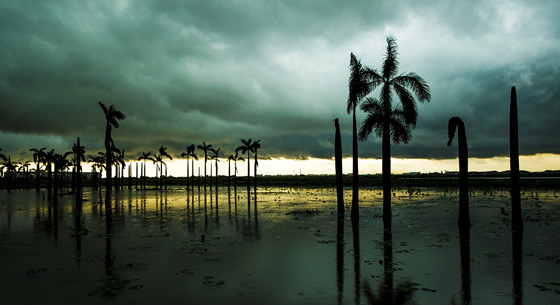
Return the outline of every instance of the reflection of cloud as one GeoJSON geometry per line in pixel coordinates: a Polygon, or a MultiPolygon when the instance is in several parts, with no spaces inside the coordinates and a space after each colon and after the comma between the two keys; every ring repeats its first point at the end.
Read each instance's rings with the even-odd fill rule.
{"type": "MultiPolygon", "coordinates": [[[[560,88],[556,85],[560,72],[558,44],[559,23],[554,13],[560,4],[553,0],[538,2],[521,1],[506,4],[496,1],[418,3],[414,1],[399,2],[385,1],[372,6],[370,1],[359,1],[349,5],[337,1],[321,6],[306,2],[238,2],[228,5],[207,2],[136,2],[133,7],[111,2],[37,1],[4,3],[0,12],[0,97],[4,115],[0,123],[0,143],[5,152],[26,150],[37,145],[68,149],[77,136],[81,136],[88,151],[102,150],[104,123],[97,101],[113,104],[128,117],[114,133],[116,144],[131,152],[154,149],[164,144],[176,155],[190,143],[214,143],[228,152],[238,146],[240,138],[262,138],[262,157],[332,158],[333,118],[340,117],[345,155],[351,150],[351,117],[345,113],[349,54],[352,50],[367,65],[379,67],[383,53],[385,35],[394,34],[398,40],[402,71],[416,71],[430,83],[433,99],[431,103],[419,106],[420,117],[409,146],[395,146],[394,156],[432,158],[452,158],[456,152],[445,147],[447,119],[459,115],[466,123],[470,155],[480,157],[503,156],[508,152],[507,117],[510,85],[518,85],[521,154],[560,152],[551,132],[558,129],[560,88]]],[[[360,144],[361,154],[377,158],[380,153],[378,138],[360,144]]]]}

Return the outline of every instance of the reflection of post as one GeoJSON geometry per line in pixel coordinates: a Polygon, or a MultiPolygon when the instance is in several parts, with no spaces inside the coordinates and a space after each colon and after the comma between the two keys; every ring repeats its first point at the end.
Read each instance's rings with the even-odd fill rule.
{"type": "Polygon", "coordinates": [[[393,263],[392,240],[392,231],[385,229],[384,232],[384,244],[383,248],[384,262],[384,291],[383,289],[384,294],[382,297],[384,300],[384,304],[393,304],[393,263]]]}
{"type": "Polygon", "coordinates": [[[337,235],[336,258],[336,276],[337,282],[338,300],[338,304],[342,304],[343,298],[344,276],[344,219],[339,217],[337,224],[337,235]]]}
{"type": "Polygon", "coordinates": [[[522,279],[523,270],[522,265],[523,231],[518,231],[512,230],[512,240],[513,274],[513,288],[514,304],[519,305],[523,304],[523,277],[522,279]]]}
{"type": "Polygon", "coordinates": [[[344,215],[344,208],[343,189],[342,156],[341,140],[340,127],[337,117],[335,120],[335,164],[336,180],[337,196],[338,216],[341,217],[344,215]]]}
{"type": "Polygon", "coordinates": [[[353,222],[352,225],[353,240],[354,264],[354,274],[355,296],[355,303],[360,305],[361,289],[361,284],[360,277],[361,279],[360,262],[360,250],[359,229],[359,225],[353,222]]]}
{"type": "Polygon", "coordinates": [[[81,210],[77,210],[75,211],[74,212],[74,223],[76,242],[76,262],[78,266],[80,266],[81,258],[81,251],[82,253],[81,246],[81,236],[82,232],[81,217],[81,210]]]}
{"type": "Polygon", "coordinates": [[[470,259],[470,230],[460,230],[460,252],[461,266],[462,300],[462,305],[471,305],[471,282],[470,259]]]}

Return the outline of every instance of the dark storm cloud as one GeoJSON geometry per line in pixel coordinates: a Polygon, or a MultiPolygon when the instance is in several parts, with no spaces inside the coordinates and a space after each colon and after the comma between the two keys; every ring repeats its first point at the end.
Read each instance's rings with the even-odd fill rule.
{"type": "MultiPolygon", "coordinates": [[[[3,116],[0,122],[0,146],[5,152],[16,153],[43,146],[65,151],[79,135],[89,153],[103,149],[104,117],[96,101],[113,104],[128,116],[113,134],[117,145],[134,155],[141,151],[154,151],[163,144],[176,156],[191,143],[210,143],[229,154],[240,144],[239,138],[262,139],[262,157],[332,158],[333,118],[340,117],[345,155],[351,155],[351,117],[345,112],[346,106],[349,52],[354,52],[368,65],[379,67],[387,34],[394,34],[398,39],[402,71],[415,71],[426,78],[432,88],[433,102],[419,107],[420,115],[411,144],[393,148],[395,157],[452,158],[457,151],[445,147],[447,119],[459,115],[466,122],[471,155],[482,157],[501,156],[507,153],[507,117],[510,85],[518,85],[520,117],[520,149],[523,154],[560,151],[552,133],[558,129],[559,29],[554,12],[559,11],[556,1],[524,2],[446,1],[353,1],[350,5],[341,1],[116,1],[4,1],[0,6],[0,95],[3,116]]],[[[380,141],[373,136],[359,145],[362,156],[379,157],[380,141]]]]}

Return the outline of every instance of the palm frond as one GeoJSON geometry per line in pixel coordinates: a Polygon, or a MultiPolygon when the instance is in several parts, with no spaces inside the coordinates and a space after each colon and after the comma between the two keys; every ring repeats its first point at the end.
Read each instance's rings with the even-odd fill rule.
{"type": "Polygon", "coordinates": [[[403,118],[405,119],[406,124],[411,124],[409,125],[415,126],[417,121],[418,112],[416,102],[414,98],[410,92],[405,88],[397,83],[393,83],[393,87],[401,103],[404,114],[403,118]]]}
{"type": "Polygon", "coordinates": [[[397,49],[396,39],[392,36],[388,36],[386,39],[387,45],[386,52],[382,66],[382,75],[384,79],[389,80],[393,78],[396,74],[398,70],[399,63],[397,59],[398,54],[397,49]]]}
{"type": "Polygon", "coordinates": [[[429,102],[431,99],[431,95],[429,86],[425,80],[414,72],[409,72],[411,73],[404,74],[394,78],[391,83],[397,84],[408,89],[412,90],[420,102],[424,103],[425,102],[429,102]]]}
{"type": "Polygon", "coordinates": [[[392,142],[396,144],[401,144],[399,143],[408,144],[411,139],[411,130],[410,125],[407,124],[402,120],[396,117],[392,117],[390,125],[391,134],[392,142]]]}
{"type": "Polygon", "coordinates": [[[98,103],[102,109],[106,117],[108,116],[108,111],[109,111],[105,104],[100,101],[98,103]]]}

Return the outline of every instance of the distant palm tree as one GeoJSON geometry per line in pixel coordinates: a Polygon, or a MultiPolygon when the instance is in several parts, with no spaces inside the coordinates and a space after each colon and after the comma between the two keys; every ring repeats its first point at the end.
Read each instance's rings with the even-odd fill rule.
{"type": "Polygon", "coordinates": [[[352,113],[353,121],[353,185],[352,206],[351,217],[353,221],[357,221],[359,214],[359,188],[358,149],[357,123],[356,116],[356,110],[359,106],[362,100],[373,90],[373,86],[368,80],[368,74],[369,68],[362,65],[360,60],[356,58],[352,52],[350,55],[350,75],[348,84],[349,92],[347,103],[347,113],[352,113]]]}
{"type": "Polygon", "coordinates": [[[207,145],[203,140],[203,144],[202,145],[198,145],[198,149],[199,149],[203,150],[204,154],[204,189],[206,192],[206,172],[208,156],[208,151],[212,149],[212,145],[207,145]]]}
{"type": "Polygon", "coordinates": [[[52,197],[53,186],[52,179],[52,165],[54,161],[54,157],[55,153],[53,148],[50,151],[45,154],[43,159],[43,163],[46,167],[47,171],[47,184],[48,198],[51,199],[52,197]]]}
{"type": "Polygon", "coordinates": [[[194,168],[194,160],[198,160],[198,158],[196,154],[195,155],[196,146],[193,144],[192,144],[188,147],[187,152],[188,154],[191,158],[191,174],[192,172],[191,179],[191,183],[193,194],[194,197],[194,179],[195,175],[194,168]]]}
{"type": "Polygon", "coordinates": [[[124,185],[124,168],[126,167],[125,156],[125,150],[123,149],[116,149],[115,160],[116,171],[120,170],[119,174],[120,178],[118,183],[120,188],[123,189],[124,185]]]}
{"type": "Polygon", "coordinates": [[[17,164],[12,162],[11,160],[11,156],[8,155],[7,159],[3,158],[2,159],[6,161],[6,162],[1,166],[2,170],[6,170],[6,174],[4,177],[6,181],[7,179],[7,190],[9,194],[11,191],[11,182],[13,174],[16,170],[17,168],[17,164]]]}
{"type": "Polygon", "coordinates": [[[213,160],[215,160],[215,165],[216,175],[215,184],[216,190],[217,192],[218,184],[218,167],[219,157],[219,153],[221,149],[222,148],[214,149],[212,147],[211,151],[215,154],[211,156],[212,161],[213,160]]]}
{"type": "Polygon", "coordinates": [[[74,152],[70,151],[63,154],[54,153],[52,156],[52,162],[54,165],[54,177],[53,182],[54,180],[53,189],[53,198],[56,202],[57,201],[58,183],[58,173],[62,173],[66,167],[70,164],[71,164],[67,158],[70,155],[74,152]]]}
{"type": "Polygon", "coordinates": [[[458,117],[451,117],[448,123],[448,141],[447,146],[450,146],[454,137],[455,131],[458,128],[458,139],[459,161],[459,177],[460,181],[459,200],[459,214],[458,225],[460,231],[470,230],[470,221],[468,201],[468,151],[465,127],[463,121],[458,117]]]}
{"type": "Polygon", "coordinates": [[[190,187],[189,176],[190,172],[189,171],[190,166],[189,165],[189,158],[191,155],[191,150],[194,150],[195,146],[193,143],[192,145],[188,146],[186,152],[182,152],[181,155],[182,158],[186,157],[187,159],[187,167],[186,176],[187,182],[186,180],[187,187],[187,191],[190,191],[190,187]]]}
{"type": "Polygon", "coordinates": [[[152,160],[150,161],[154,162],[156,161],[151,157],[150,156],[151,152],[146,152],[148,153],[142,152],[140,157],[137,159],[140,161],[144,160],[143,161],[143,177],[140,178],[143,178],[143,187],[145,190],[146,186],[146,160],[152,160]]]}
{"type": "Polygon", "coordinates": [[[254,193],[256,196],[257,188],[257,175],[258,159],[257,154],[258,156],[258,149],[262,148],[261,147],[260,140],[255,140],[251,145],[251,150],[254,154],[254,193]]]}
{"type": "MultiPolygon", "coordinates": [[[[166,157],[172,160],[172,157],[166,152],[167,148],[168,147],[160,146],[159,151],[160,160],[159,161],[161,166],[160,175],[160,183],[162,190],[163,188],[163,164],[164,166],[164,163],[167,170],[167,165],[163,162],[163,158],[166,157]]],[[[167,189],[167,171],[166,169],[165,182],[165,189],[167,189]]]]}
{"type": "Polygon", "coordinates": [[[236,153],[239,151],[243,154],[247,153],[247,163],[248,167],[247,182],[247,188],[248,194],[250,191],[250,153],[252,150],[252,139],[244,140],[246,139],[239,139],[242,143],[242,145],[235,149],[236,153]]]}
{"type": "Polygon", "coordinates": [[[386,38],[387,44],[386,53],[380,75],[375,69],[368,69],[366,72],[371,88],[381,87],[380,99],[369,99],[365,111],[370,113],[362,125],[361,138],[365,140],[373,128],[376,130],[376,134],[382,138],[383,209],[383,219],[386,229],[391,229],[391,162],[390,143],[392,138],[395,143],[407,143],[411,139],[408,131],[416,125],[418,115],[416,101],[412,95],[411,90],[420,102],[429,102],[431,98],[429,87],[426,81],[414,72],[398,75],[397,45],[394,37],[390,36],[386,38]],[[400,107],[393,106],[393,90],[400,101],[400,107]]]}
{"type": "Polygon", "coordinates": [[[98,102],[103,111],[105,115],[106,121],[105,143],[106,153],[106,191],[110,192],[112,185],[111,181],[112,169],[111,170],[112,162],[112,151],[114,144],[111,133],[113,128],[119,128],[119,120],[123,120],[127,117],[120,111],[118,111],[112,104],[108,109],[102,102],[98,102]]]}
{"type": "MultiPolygon", "coordinates": [[[[236,150],[235,155],[231,155],[228,157],[228,161],[230,160],[234,161],[234,187],[236,193],[237,184],[236,175],[238,171],[237,168],[237,161],[244,161],[244,159],[243,158],[238,156],[238,150],[237,152],[236,150]]],[[[228,165],[229,167],[229,164],[228,165]]],[[[229,174],[228,175],[229,177],[229,174]]]]}
{"type": "Polygon", "coordinates": [[[46,156],[46,153],[43,151],[46,150],[46,146],[42,148],[32,148],[29,150],[33,152],[33,161],[36,165],[36,191],[39,192],[40,188],[40,180],[41,174],[40,176],[41,168],[41,164],[46,156]]]}
{"type": "Polygon", "coordinates": [[[73,145],[72,152],[73,150],[74,155],[74,159],[76,162],[75,167],[76,165],[76,201],[81,200],[82,184],[82,174],[81,161],[85,162],[85,150],[84,146],[81,146],[80,142],[80,138],[78,137],[77,139],[77,143],[73,145]]]}

